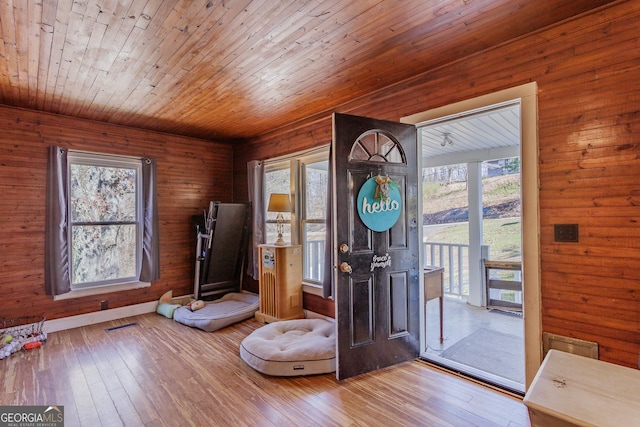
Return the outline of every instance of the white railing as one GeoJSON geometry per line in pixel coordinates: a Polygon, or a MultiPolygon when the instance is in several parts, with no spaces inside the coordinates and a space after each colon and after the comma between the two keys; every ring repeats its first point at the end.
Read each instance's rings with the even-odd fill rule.
{"type": "MultiPolygon", "coordinates": [[[[444,267],[444,291],[446,295],[466,300],[469,294],[469,268],[468,255],[469,245],[437,242],[423,242],[425,266],[433,266],[444,267]]],[[[325,240],[311,240],[304,243],[304,277],[315,281],[322,282],[324,270],[324,258],[325,240]]],[[[482,254],[488,253],[488,247],[483,245],[482,254]]]]}
{"type": "Polygon", "coordinates": [[[324,264],[325,240],[310,240],[305,242],[303,254],[304,258],[304,266],[303,277],[306,279],[310,279],[322,283],[324,275],[324,264]]]}
{"type": "MultiPolygon", "coordinates": [[[[460,244],[436,242],[423,242],[425,267],[430,266],[444,267],[444,291],[446,295],[462,299],[466,299],[469,294],[469,244],[460,244]]],[[[488,254],[488,246],[482,245],[481,254],[488,254]]]]}

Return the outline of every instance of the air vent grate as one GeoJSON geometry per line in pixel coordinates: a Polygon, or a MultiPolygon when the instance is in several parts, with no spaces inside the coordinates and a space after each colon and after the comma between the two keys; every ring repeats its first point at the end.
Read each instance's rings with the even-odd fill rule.
{"type": "Polygon", "coordinates": [[[105,332],[111,332],[127,328],[137,326],[138,324],[134,322],[135,323],[131,323],[117,326],[105,329],[105,332]]]}

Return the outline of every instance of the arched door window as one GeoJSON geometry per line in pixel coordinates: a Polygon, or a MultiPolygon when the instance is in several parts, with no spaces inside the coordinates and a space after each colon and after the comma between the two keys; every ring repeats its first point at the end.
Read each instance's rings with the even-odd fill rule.
{"type": "Polygon", "coordinates": [[[399,163],[406,164],[406,157],[400,145],[393,136],[379,130],[370,130],[359,136],[353,145],[349,157],[349,161],[365,161],[387,163],[399,163]]]}

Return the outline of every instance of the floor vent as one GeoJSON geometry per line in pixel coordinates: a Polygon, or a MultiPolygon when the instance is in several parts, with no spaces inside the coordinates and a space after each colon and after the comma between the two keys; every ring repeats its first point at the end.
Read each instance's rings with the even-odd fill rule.
{"type": "Polygon", "coordinates": [[[113,327],[105,329],[105,332],[111,332],[119,330],[126,328],[137,326],[138,324],[134,322],[135,323],[131,323],[113,327]]]}
{"type": "Polygon", "coordinates": [[[598,343],[544,332],[543,335],[543,348],[545,357],[550,348],[562,351],[595,359],[599,359],[598,352],[598,343]]]}

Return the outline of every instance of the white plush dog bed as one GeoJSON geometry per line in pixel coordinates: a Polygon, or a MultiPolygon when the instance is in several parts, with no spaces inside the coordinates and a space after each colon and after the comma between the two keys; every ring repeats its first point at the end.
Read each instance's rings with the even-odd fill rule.
{"type": "Polygon", "coordinates": [[[257,329],[244,339],[240,346],[240,356],[249,366],[262,373],[274,376],[296,376],[328,373],[336,371],[335,322],[319,319],[301,319],[274,322],[257,329]]]}
{"type": "Polygon", "coordinates": [[[176,309],[173,315],[175,321],[210,332],[215,331],[229,325],[252,317],[259,308],[259,298],[257,295],[245,293],[228,293],[219,299],[211,302],[207,302],[204,307],[196,311],[192,311],[186,306],[176,309]]]}

